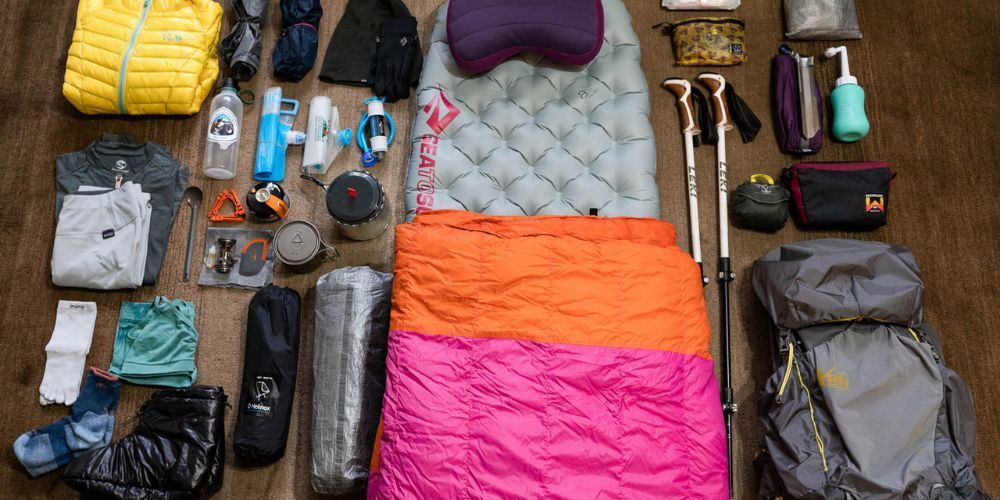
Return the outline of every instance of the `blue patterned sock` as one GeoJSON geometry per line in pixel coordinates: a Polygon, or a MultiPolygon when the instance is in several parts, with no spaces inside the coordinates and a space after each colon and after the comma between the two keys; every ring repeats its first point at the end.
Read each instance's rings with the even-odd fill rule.
{"type": "Polygon", "coordinates": [[[77,400],[71,408],[71,414],[54,423],[23,434],[16,439],[13,446],[15,455],[33,477],[53,471],[69,463],[73,458],[90,449],[107,445],[110,441],[114,425],[114,413],[119,399],[120,381],[113,375],[92,367],[77,400]]]}

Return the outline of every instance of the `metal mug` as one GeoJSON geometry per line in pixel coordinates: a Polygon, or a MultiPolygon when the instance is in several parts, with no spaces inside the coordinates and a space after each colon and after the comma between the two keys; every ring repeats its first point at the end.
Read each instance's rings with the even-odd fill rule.
{"type": "Polygon", "coordinates": [[[340,255],[336,249],[323,241],[319,231],[312,223],[302,220],[287,222],[277,230],[272,240],[272,247],[275,257],[282,263],[295,272],[308,272],[319,266],[323,261],[326,254],[332,251],[334,256],[340,255]]]}

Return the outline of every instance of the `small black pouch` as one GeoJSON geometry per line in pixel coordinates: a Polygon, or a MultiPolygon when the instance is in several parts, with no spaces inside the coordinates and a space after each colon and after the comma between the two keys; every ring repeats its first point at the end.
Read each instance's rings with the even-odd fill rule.
{"type": "Polygon", "coordinates": [[[890,184],[895,175],[886,163],[878,161],[863,162],[797,163],[786,169],[783,175],[791,191],[794,217],[803,227],[814,229],[830,229],[854,231],[875,229],[886,224],[887,218],[890,184]]]}
{"type": "Polygon", "coordinates": [[[750,181],[742,183],[737,187],[732,196],[732,221],[738,226],[746,228],[769,232],[777,231],[783,227],[788,217],[788,202],[790,196],[788,190],[779,185],[775,185],[771,177],[763,174],[756,174],[750,177],[750,181]]]}

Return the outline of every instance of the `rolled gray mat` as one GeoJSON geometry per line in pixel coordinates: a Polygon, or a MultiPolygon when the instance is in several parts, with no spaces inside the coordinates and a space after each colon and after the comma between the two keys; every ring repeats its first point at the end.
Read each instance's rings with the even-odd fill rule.
{"type": "Polygon", "coordinates": [[[349,267],[335,270],[319,278],[316,289],[315,318],[313,416],[311,438],[311,480],[314,491],[323,494],[342,494],[363,491],[367,483],[369,468],[382,406],[386,374],[385,361],[393,274],[377,272],[367,267],[349,267]]]}

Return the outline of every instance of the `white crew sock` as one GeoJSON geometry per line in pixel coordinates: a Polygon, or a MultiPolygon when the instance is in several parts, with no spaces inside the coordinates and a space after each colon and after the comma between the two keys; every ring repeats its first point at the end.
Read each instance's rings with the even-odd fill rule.
{"type": "Polygon", "coordinates": [[[55,326],[50,340],[46,347],[47,358],[44,375],[40,387],[40,404],[45,405],[55,403],[70,405],[74,403],[78,397],[83,373],[91,344],[96,318],[97,307],[95,302],[80,302],[59,300],[55,326]]]}

